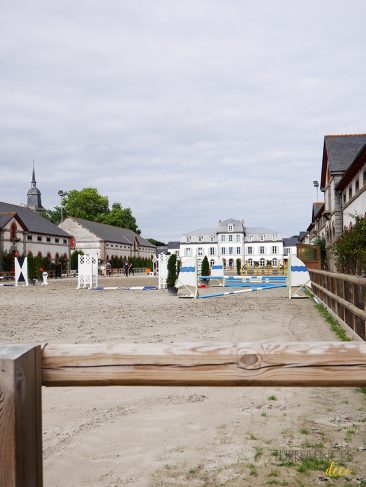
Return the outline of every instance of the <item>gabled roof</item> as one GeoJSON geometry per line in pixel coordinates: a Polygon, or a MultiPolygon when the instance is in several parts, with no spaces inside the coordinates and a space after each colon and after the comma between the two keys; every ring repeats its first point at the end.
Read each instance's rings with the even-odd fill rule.
{"type": "Polygon", "coordinates": [[[366,143],[360,150],[355,158],[352,163],[344,174],[342,178],[337,185],[336,190],[342,191],[351,181],[356,174],[362,167],[366,162],[366,143]]]}
{"type": "Polygon", "coordinates": [[[207,228],[202,228],[195,230],[192,231],[185,234],[183,235],[187,237],[192,236],[216,236],[217,230],[217,228],[213,228],[205,227],[207,228]]]}
{"type": "Polygon", "coordinates": [[[133,245],[134,241],[137,240],[138,244],[145,247],[155,248],[155,246],[150,242],[131,230],[106,224],[91,221],[79,218],[70,218],[78,223],[88,230],[96,235],[104,241],[108,241],[113,242],[131,245],[133,245]]]}
{"type": "Polygon", "coordinates": [[[16,213],[14,212],[7,212],[3,213],[0,213],[0,228],[3,228],[12,218],[16,216],[16,213]]]}
{"type": "Polygon", "coordinates": [[[16,213],[24,224],[27,231],[34,233],[46,234],[49,235],[62,237],[66,237],[70,238],[70,235],[63,230],[58,227],[42,216],[41,216],[30,209],[26,207],[0,202],[0,213],[16,213]]]}
{"type": "Polygon", "coordinates": [[[316,222],[314,221],[321,216],[322,211],[324,207],[324,202],[315,202],[313,203],[312,214],[312,222],[316,222]]]}
{"type": "Polygon", "coordinates": [[[324,137],[323,156],[322,162],[321,185],[320,184],[322,191],[325,187],[327,170],[331,174],[337,173],[341,174],[347,170],[364,144],[366,144],[366,134],[352,134],[350,135],[327,135],[324,137]]]}

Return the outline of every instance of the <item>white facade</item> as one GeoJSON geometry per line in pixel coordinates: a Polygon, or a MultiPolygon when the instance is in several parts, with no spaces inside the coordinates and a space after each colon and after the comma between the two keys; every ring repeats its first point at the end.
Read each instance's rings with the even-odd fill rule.
{"type": "Polygon", "coordinates": [[[355,220],[355,215],[362,217],[364,217],[366,213],[366,164],[364,164],[351,179],[341,192],[342,206],[343,228],[349,228],[351,224],[353,224],[355,220]]]}
{"type": "Polygon", "coordinates": [[[197,256],[200,261],[205,256],[207,256],[211,266],[217,262],[219,257],[224,258],[226,267],[236,267],[237,259],[240,259],[242,266],[259,266],[263,267],[267,265],[279,266],[283,264],[283,242],[282,237],[278,232],[265,228],[255,228],[245,227],[243,221],[231,219],[219,222],[218,228],[205,228],[190,232],[181,237],[180,250],[180,256],[197,256]]]}

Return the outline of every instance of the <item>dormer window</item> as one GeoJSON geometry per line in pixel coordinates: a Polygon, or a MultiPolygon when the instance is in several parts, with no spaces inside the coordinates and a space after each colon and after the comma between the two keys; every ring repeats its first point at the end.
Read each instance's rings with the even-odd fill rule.
{"type": "Polygon", "coordinates": [[[260,235],[259,238],[260,236],[260,241],[264,241],[264,235],[260,235]]]}
{"type": "Polygon", "coordinates": [[[214,242],[215,240],[215,236],[211,236],[210,239],[211,242],[214,242]]]}
{"type": "Polygon", "coordinates": [[[203,240],[203,236],[200,236],[199,238],[199,242],[202,242],[203,240]]]}
{"type": "Polygon", "coordinates": [[[191,241],[191,237],[187,237],[187,242],[190,242],[191,241]]]}
{"type": "Polygon", "coordinates": [[[228,232],[232,232],[233,230],[233,225],[228,225],[228,232]]]}

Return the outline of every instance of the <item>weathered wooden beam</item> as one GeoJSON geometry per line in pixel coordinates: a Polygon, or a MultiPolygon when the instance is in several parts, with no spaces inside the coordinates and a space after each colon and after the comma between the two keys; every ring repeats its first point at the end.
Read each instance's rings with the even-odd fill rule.
{"type": "Polygon", "coordinates": [[[320,270],[312,269],[308,269],[310,276],[313,272],[313,274],[318,275],[325,277],[331,277],[356,284],[366,286],[366,278],[359,276],[350,275],[341,273],[338,273],[320,270]]]}
{"type": "Polygon", "coordinates": [[[42,384],[48,386],[105,386],[109,385],[194,386],[366,386],[366,344],[355,342],[282,343],[257,343],[222,344],[193,343],[183,344],[131,344],[109,345],[104,344],[82,345],[47,345],[43,351],[42,366],[42,384]]]}
{"type": "Polygon", "coordinates": [[[360,317],[361,319],[366,320],[366,312],[348,301],[340,297],[323,287],[313,282],[312,281],[311,285],[320,290],[328,296],[336,301],[353,313],[355,315],[360,317]]]}
{"type": "Polygon", "coordinates": [[[42,487],[42,442],[41,419],[41,346],[11,345],[0,345],[0,486],[9,487],[42,487]]]}

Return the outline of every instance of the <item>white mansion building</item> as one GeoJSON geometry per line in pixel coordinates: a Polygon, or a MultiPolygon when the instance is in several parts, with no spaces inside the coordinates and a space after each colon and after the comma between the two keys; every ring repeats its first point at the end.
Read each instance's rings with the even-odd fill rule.
{"type": "Polygon", "coordinates": [[[226,266],[235,267],[237,259],[240,259],[242,266],[248,265],[248,267],[257,266],[263,267],[267,265],[278,266],[283,264],[284,248],[283,237],[277,232],[266,228],[258,227],[245,227],[243,220],[227,219],[229,220],[219,221],[218,228],[204,228],[193,231],[186,234],[181,237],[179,249],[173,250],[182,257],[187,256],[197,256],[200,261],[205,256],[207,256],[211,266],[217,262],[219,257],[222,257],[226,266]]]}

